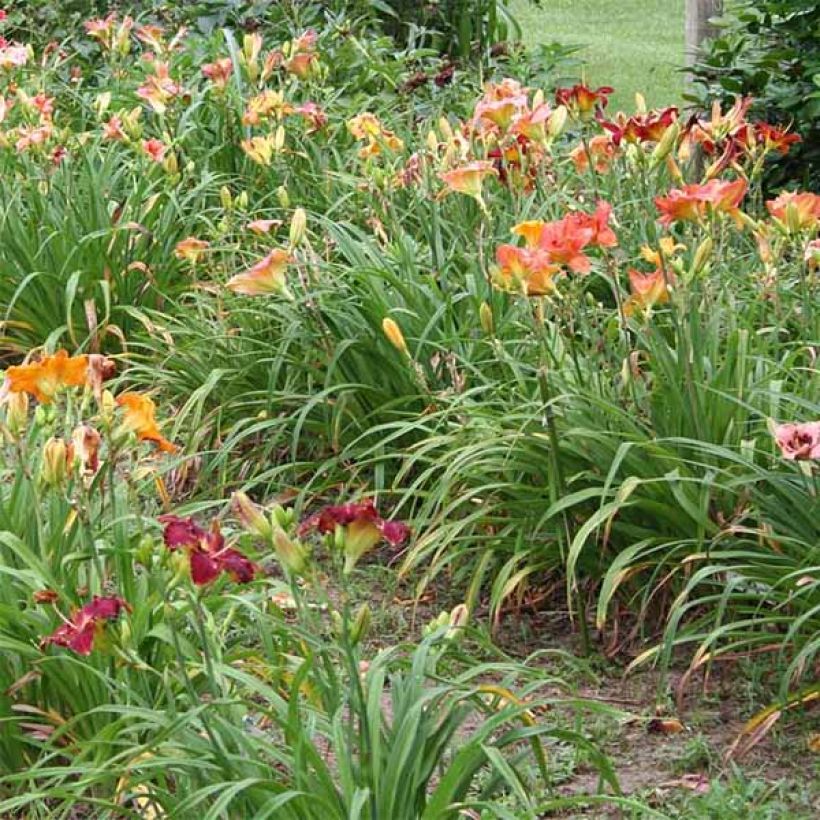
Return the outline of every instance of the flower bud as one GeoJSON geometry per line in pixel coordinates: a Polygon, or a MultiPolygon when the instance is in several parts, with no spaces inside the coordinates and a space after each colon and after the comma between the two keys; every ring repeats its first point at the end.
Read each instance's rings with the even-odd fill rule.
{"type": "Polygon", "coordinates": [[[466,604],[459,604],[450,612],[448,620],[449,628],[445,636],[446,640],[454,640],[462,633],[469,620],[469,610],[466,604]]]}
{"type": "Polygon", "coordinates": [[[178,160],[175,151],[169,151],[163,162],[163,166],[166,172],[171,175],[177,174],[179,169],[178,160]]]}
{"type": "Polygon", "coordinates": [[[383,333],[393,346],[400,352],[409,357],[410,354],[401,330],[399,326],[392,318],[387,317],[383,319],[382,326],[383,333]]]}
{"type": "Polygon", "coordinates": [[[28,394],[22,392],[17,393],[10,393],[5,401],[6,409],[6,424],[11,434],[16,437],[23,433],[26,429],[28,422],[29,401],[28,394]]]}
{"type": "Polygon", "coordinates": [[[68,472],[68,448],[63,438],[51,437],[46,442],[43,449],[40,477],[45,484],[53,487],[62,484],[66,479],[68,472]]]}
{"type": "Polygon", "coordinates": [[[646,101],[644,95],[640,92],[636,92],[634,96],[635,96],[636,113],[640,114],[644,114],[647,112],[647,108],[646,101]]]}
{"type": "Polygon", "coordinates": [[[94,107],[99,117],[101,117],[110,106],[112,95],[110,91],[105,91],[105,92],[98,94],[94,103],[94,107]]]}
{"type": "Polygon", "coordinates": [[[239,195],[236,200],[236,205],[239,210],[243,211],[247,209],[249,199],[246,191],[242,191],[239,195]]]}
{"type": "Polygon", "coordinates": [[[488,336],[494,335],[494,322],[492,309],[487,302],[482,302],[480,306],[479,313],[480,323],[483,330],[488,336]]]}
{"type": "Polygon", "coordinates": [[[445,142],[453,139],[453,131],[448,119],[444,116],[441,116],[438,121],[438,125],[445,142]]]}
{"type": "Polygon", "coordinates": [[[706,237],[697,248],[694,256],[692,268],[693,274],[697,274],[704,268],[711,258],[714,243],[711,237],[706,237]]]}
{"type": "Polygon", "coordinates": [[[226,211],[230,211],[233,204],[233,198],[230,189],[227,185],[223,185],[220,189],[219,195],[222,208],[226,211]]]}
{"type": "Polygon", "coordinates": [[[267,539],[271,537],[273,530],[271,523],[258,506],[252,502],[244,492],[234,492],[232,500],[232,505],[234,510],[243,526],[247,531],[260,538],[267,539]]]}
{"type": "Polygon", "coordinates": [[[552,113],[549,118],[547,129],[549,138],[552,140],[556,139],[562,132],[567,120],[568,112],[566,106],[560,105],[552,113]]]}
{"type": "Polygon", "coordinates": [[[653,165],[658,164],[670,156],[674,148],[680,133],[680,124],[676,121],[667,127],[654,149],[651,155],[651,161],[653,165]]]}
{"type": "Polygon", "coordinates": [[[426,146],[428,150],[431,154],[437,154],[438,150],[439,141],[437,136],[435,132],[431,129],[428,133],[426,139],[426,146]]]}
{"type": "Polygon", "coordinates": [[[281,207],[287,209],[290,205],[290,200],[288,192],[286,186],[279,186],[276,190],[277,199],[281,207]]]}
{"type": "Polygon", "coordinates": [[[295,575],[303,574],[308,558],[307,552],[303,545],[298,541],[290,538],[282,528],[277,527],[273,529],[273,546],[278,560],[287,571],[295,575]]]}
{"type": "Polygon", "coordinates": [[[300,244],[304,238],[306,230],[307,218],[306,210],[300,207],[295,210],[291,220],[289,234],[289,242],[291,247],[294,248],[300,244]]]}
{"type": "Polygon", "coordinates": [[[372,620],[371,610],[366,602],[358,609],[350,629],[350,639],[355,645],[365,638],[369,631],[372,620]]]}
{"type": "Polygon", "coordinates": [[[273,148],[275,152],[280,152],[284,149],[286,135],[284,127],[279,124],[274,134],[273,148]]]}

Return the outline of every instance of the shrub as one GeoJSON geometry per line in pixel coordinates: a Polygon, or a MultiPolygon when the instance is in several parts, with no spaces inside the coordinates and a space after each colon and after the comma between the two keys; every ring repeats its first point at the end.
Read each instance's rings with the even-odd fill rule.
{"type": "Polygon", "coordinates": [[[755,114],[768,121],[792,125],[795,132],[801,135],[803,142],[785,158],[779,158],[769,174],[772,185],[792,180],[805,187],[816,186],[820,180],[820,8],[814,0],[739,0],[729,4],[721,23],[723,31],[710,45],[704,57],[694,70],[699,89],[696,99],[704,106],[716,98],[726,101],[733,97],[752,96],[755,114]]]}

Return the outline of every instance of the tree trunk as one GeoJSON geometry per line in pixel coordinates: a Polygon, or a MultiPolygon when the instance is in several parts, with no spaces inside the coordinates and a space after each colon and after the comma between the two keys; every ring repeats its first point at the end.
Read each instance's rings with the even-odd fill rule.
{"type": "Polygon", "coordinates": [[[709,24],[709,18],[717,16],[721,13],[723,4],[722,0],[686,0],[686,62],[689,67],[696,62],[701,44],[704,39],[715,37],[717,33],[717,28],[709,24]]]}

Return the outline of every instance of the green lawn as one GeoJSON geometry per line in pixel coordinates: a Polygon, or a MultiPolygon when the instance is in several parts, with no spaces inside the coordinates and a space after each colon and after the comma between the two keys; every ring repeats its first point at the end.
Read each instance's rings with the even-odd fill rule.
{"type": "Polygon", "coordinates": [[[617,90],[610,104],[611,109],[632,110],[635,91],[642,91],[650,106],[680,103],[683,89],[683,76],[680,71],[684,58],[684,0],[542,0],[539,7],[528,0],[510,0],[510,7],[522,27],[524,40],[527,45],[554,42],[584,46],[579,55],[586,61],[585,78],[592,85],[612,85],[617,90]]]}

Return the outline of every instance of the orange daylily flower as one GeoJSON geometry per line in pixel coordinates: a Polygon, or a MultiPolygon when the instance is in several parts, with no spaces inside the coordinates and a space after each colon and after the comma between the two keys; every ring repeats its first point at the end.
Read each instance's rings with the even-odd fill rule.
{"type": "Polygon", "coordinates": [[[260,165],[267,166],[271,164],[274,151],[276,147],[276,139],[274,134],[270,134],[266,136],[258,136],[245,139],[240,142],[240,146],[250,159],[260,165]]]}
{"type": "Polygon", "coordinates": [[[521,292],[528,296],[541,296],[555,291],[554,276],[560,272],[560,267],[550,262],[549,254],[539,248],[521,248],[508,244],[498,246],[496,253],[497,266],[493,271],[493,283],[502,290],[521,292]]]}
{"type": "Polygon", "coordinates": [[[124,409],[123,427],[136,434],[138,440],[150,442],[156,445],[160,451],[172,453],[179,448],[161,435],[155,416],[156,406],[154,402],[149,396],[136,392],[126,392],[117,398],[117,404],[124,409]]]}
{"type": "Polygon", "coordinates": [[[624,305],[624,311],[628,317],[638,309],[650,309],[656,305],[669,302],[670,296],[667,284],[673,281],[671,273],[666,273],[659,268],[650,273],[643,273],[635,269],[628,270],[631,295],[624,305]]]}
{"type": "Polygon", "coordinates": [[[542,230],[546,224],[543,220],[530,220],[518,224],[513,227],[511,232],[515,235],[523,237],[528,248],[537,247],[541,234],[542,230]]]}
{"type": "Polygon", "coordinates": [[[491,161],[474,161],[446,172],[441,172],[437,175],[447,186],[449,190],[468,195],[480,200],[483,180],[488,176],[498,176],[498,171],[491,161]]]}
{"type": "Polygon", "coordinates": [[[50,403],[59,390],[68,387],[84,387],[88,382],[88,357],[84,355],[69,357],[66,350],[59,350],[55,354],[44,357],[35,363],[9,367],[6,373],[5,390],[12,393],[26,392],[30,394],[43,403],[50,403]]]}
{"type": "Polygon", "coordinates": [[[364,159],[379,155],[383,147],[395,152],[402,150],[404,143],[394,132],[384,127],[378,117],[370,112],[364,112],[353,117],[346,123],[348,130],[354,138],[368,143],[359,152],[360,158],[364,159]]]}
{"type": "Polygon", "coordinates": [[[304,52],[296,54],[282,64],[286,71],[301,79],[305,79],[309,75],[313,65],[316,60],[318,55],[313,52],[304,52]]]}
{"type": "Polygon", "coordinates": [[[293,261],[291,255],[285,249],[275,249],[247,271],[236,275],[227,282],[227,288],[238,294],[252,296],[278,293],[283,294],[288,294],[285,274],[288,264],[293,261]]]}
{"type": "Polygon", "coordinates": [[[676,243],[673,237],[666,236],[660,239],[658,243],[659,249],[657,250],[647,245],[641,246],[640,252],[643,259],[657,267],[661,267],[665,259],[667,260],[674,256],[678,250],[685,250],[686,246],[680,243],[676,243]]]}
{"type": "Polygon", "coordinates": [[[187,261],[193,265],[197,264],[201,260],[204,255],[205,250],[210,246],[209,242],[193,237],[189,237],[179,242],[175,247],[174,254],[177,259],[187,261]]]}
{"type": "Polygon", "coordinates": [[[556,104],[565,106],[574,113],[585,119],[591,116],[596,108],[602,109],[606,107],[609,95],[613,93],[613,87],[604,86],[594,90],[582,84],[578,84],[568,88],[560,88],[555,91],[556,104]]]}
{"type": "Polygon", "coordinates": [[[806,192],[802,193],[796,192],[783,192],[776,199],[767,201],[767,209],[772,216],[787,225],[797,227],[798,231],[816,227],[820,221],[820,195],[806,192]]]}

